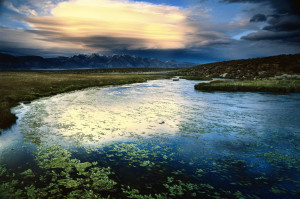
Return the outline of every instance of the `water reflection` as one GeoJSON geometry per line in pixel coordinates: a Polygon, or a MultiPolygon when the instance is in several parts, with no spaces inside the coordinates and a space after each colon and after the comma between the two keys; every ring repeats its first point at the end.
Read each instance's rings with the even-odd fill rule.
{"type": "Polygon", "coordinates": [[[15,127],[13,127],[12,132],[13,133],[8,133],[6,130],[2,135],[1,133],[0,146],[0,160],[3,155],[4,152],[8,150],[14,150],[16,144],[17,145],[22,137],[22,136],[19,131],[15,131],[15,127]]]}
{"type": "Polygon", "coordinates": [[[67,140],[78,144],[99,146],[101,144],[113,141],[115,142],[128,140],[130,137],[139,136],[147,137],[154,134],[174,135],[178,130],[181,117],[180,113],[184,111],[182,104],[186,103],[180,93],[174,92],[170,92],[176,84],[171,81],[168,85],[163,81],[157,81],[152,83],[136,84],[131,86],[111,87],[100,89],[89,89],[82,91],[59,95],[54,97],[41,99],[26,105],[22,105],[13,109],[19,118],[18,123],[19,131],[26,135],[30,134],[33,130],[43,141],[62,141],[63,144],[67,140]]]}
{"type": "MultiPolygon", "coordinates": [[[[218,92],[206,93],[193,91],[193,86],[197,81],[182,80],[177,82],[165,80],[157,80],[144,83],[115,87],[95,88],[63,94],[48,98],[44,98],[25,105],[20,105],[13,110],[19,118],[16,128],[9,130],[14,133],[4,133],[12,137],[16,137],[15,133],[20,133],[26,136],[37,137],[43,142],[59,142],[63,144],[92,145],[97,146],[101,144],[113,142],[128,141],[132,138],[141,137],[148,138],[152,136],[164,136],[187,135],[199,138],[207,143],[211,142],[208,146],[219,145],[234,148],[232,142],[240,146],[244,139],[248,142],[257,142],[257,137],[262,141],[269,140],[270,133],[280,137],[281,145],[287,132],[299,132],[298,125],[299,111],[299,95],[295,94],[287,95],[274,95],[263,93],[234,93],[218,92]]],[[[3,135],[1,143],[5,139],[3,135]]],[[[275,142],[279,140],[271,140],[275,142]]]]}
{"type": "MultiPolygon", "coordinates": [[[[264,198],[285,197],[292,198],[297,194],[300,148],[299,124],[300,112],[300,94],[276,95],[266,93],[196,92],[193,87],[199,81],[186,81],[156,80],[143,83],[115,87],[95,88],[63,94],[38,100],[26,105],[22,104],[13,110],[19,118],[16,125],[1,136],[0,143],[0,160],[13,167],[16,163],[6,158],[10,155],[14,156],[16,161],[21,160],[25,162],[21,157],[25,150],[28,158],[33,151],[39,151],[37,157],[43,164],[44,158],[49,165],[48,145],[50,153],[54,156],[56,161],[61,158],[61,154],[71,154],[67,149],[71,151],[73,156],[86,163],[81,163],[76,160],[66,159],[73,164],[69,164],[65,172],[74,170],[73,162],[77,162],[76,168],[91,166],[91,162],[97,161],[104,167],[110,167],[116,173],[114,180],[118,179],[118,183],[132,186],[141,190],[146,193],[158,190],[163,193],[170,191],[167,195],[176,198],[203,197],[214,198],[218,197],[253,198],[260,197],[264,198]],[[186,189],[186,195],[178,191],[179,188],[186,189]],[[147,182],[147,187],[140,187],[143,182],[147,182]],[[57,149],[60,158],[55,157],[57,149]],[[27,141],[29,146],[23,147],[27,141]],[[42,147],[34,148],[35,144],[42,147]]],[[[115,194],[116,198],[122,198],[125,194],[136,194],[136,191],[119,189],[115,194]]],[[[65,160],[61,160],[52,165],[54,169],[61,168],[65,160]]]]}

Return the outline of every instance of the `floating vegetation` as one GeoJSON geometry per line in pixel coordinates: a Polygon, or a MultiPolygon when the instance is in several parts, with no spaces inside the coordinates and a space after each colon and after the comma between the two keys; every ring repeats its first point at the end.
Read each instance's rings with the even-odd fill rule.
{"type": "Polygon", "coordinates": [[[104,168],[97,166],[98,162],[82,162],[75,158],[71,158],[71,153],[67,150],[59,146],[54,145],[54,146],[40,146],[36,155],[36,162],[39,167],[36,174],[30,169],[27,170],[18,174],[12,173],[3,166],[1,168],[1,174],[8,173],[5,177],[8,182],[1,184],[0,188],[5,197],[10,198],[81,198],[83,195],[90,196],[89,198],[93,198],[93,195],[99,196],[106,195],[108,193],[103,194],[101,193],[112,190],[117,183],[109,177],[112,173],[109,167],[104,168]],[[28,178],[34,178],[29,181],[28,178]]]}
{"type": "Polygon", "coordinates": [[[299,94],[275,95],[252,93],[235,93],[236,97],[226,93],[198,93],[185,87],[188,86],[192,88],[193,84],[185,80],[175,82],[162,80],[128,86],[85,90],[41,100],[15,109],[21,116],[15,131],[19,132],[17,141],[9,141],[9,132],[4,132],[1,138],[8,140],[0,146],[0,198],[134,198],[141,199],[194,198],[298,198],[300,188],[299,177],[299,135],[297,121],[300,111],[295,111],[295,107],[299,107],[299,94]],[[294,111],[289,112],[281,111],[289,109],[294,111]]]}
{"type": "Polygon", "coordinates": [[[280,163],[284,164],[289,168],[295,168],[299,170],[300,172],[300,158],[296,156],[298,155],[293,154],[278,152],[273,151],[269,151],[261,155],[268,161],[272,163],[280,163]]]}
{"type": "Polygon", "coordinates": [[[27,178],[34,178],[35,176],[35,175],[31,169],[29,169],[25,171],[19,174],[23,176],[24,176],[25,180],[27,178]]]}

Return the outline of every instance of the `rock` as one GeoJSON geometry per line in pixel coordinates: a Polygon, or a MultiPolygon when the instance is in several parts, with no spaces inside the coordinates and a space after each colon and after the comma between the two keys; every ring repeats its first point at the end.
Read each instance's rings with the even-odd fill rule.
{"type": "Polygon", "coordinates": [[[225,78],[227,78],[225,77],[229,74],[228,73],[224,73],[220,75],[220,77],[225,78]]]}

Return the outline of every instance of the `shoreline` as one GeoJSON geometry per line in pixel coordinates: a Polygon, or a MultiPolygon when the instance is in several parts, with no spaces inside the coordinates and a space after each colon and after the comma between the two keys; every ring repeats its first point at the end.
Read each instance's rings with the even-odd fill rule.
{"type": "MultiPolygon", "coordinates": [[[[16,107],[20,102],[29,103],[34,100],[38,99],[42,97],[47,97],[62,93],[79,90],[91,87],[100,87],[114,85],[120,85],[145,82],[149,80],[170,78],[175,74],[165,72],[148,74],[134,73],[97,73],[90,71],[80,71],[80,73],[72,71],[50,71],[52,73],[40,71],[0,71],[0,136],[2,130],[9,128],[14,124],[18,118],[11,112],[11,108],[16,107]]],[[[241,92],[271,92],[294,93],[300,93],[300,80],[237,80],[233,81],[213,80],[206,83],[200,83],[194,86],[195,90],[204,91],[218,91],[241,92]]],[[[185,79],[198,79],[194,77],[190,78],[183,76],[181,77],[185,79]]]]}
{"type": "Polygon", "coordinates": [[[240,92],[267,92],[296,93],[300,93],[300,80],[240,80],[230,81],[214,80],[207,83],[200,83],[194,86],[195,90],[204,91],[219,91],[240,92]]]}
{"type": "Polygon", "coordinates": [[[62,93],[79,90],[91,87],[100,87],[114,85],[120,85],[145,82],[149,80],[169,78],[172,76],[165,74],[134,74],[130,73],[122,74],[110,74],[92,73],[88,71],[78,74],[67,72],[62,73],[58,71],[52,71],[52,73],[46,73],[39,71],[22,72],[20,71],[0,71],[0,132],[11,127],[15,123],[18,118],[11,112],[11,108],[16,107],[20,102],[29,103],[34,100],[44,97],[47,97],[62,93]]]}

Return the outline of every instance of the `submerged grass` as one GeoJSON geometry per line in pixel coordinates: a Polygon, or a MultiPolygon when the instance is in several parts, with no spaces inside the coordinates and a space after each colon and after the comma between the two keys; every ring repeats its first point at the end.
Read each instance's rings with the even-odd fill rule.
{"type": "Polygon", "coordinates": [[[213,81],[206,83],[200,83],[194,86],[196,90],[207,91],[244,91],[265,92],[284,92],[299,93],[300,91],[300,80],[245,80],[243,81],[213,81]]]}
{"type": "Polygon", "coordinates": [[[17,119],[15,115],[10,112],[11,108],[17,105],[21,102],[29,102],[35,99],[56,94],[90,87],[112,85],[118,85],[142,82],[149,80],[169,77],[166,75],[126,74],[102,74],[89,72],[89,71],[78,73],[54,71],[48,72],[2,72],[0,74],[0,129],[5,129],[11,126],[17,119]]]}
{"type": "MultiPolygon", "coordinates": [[[[39,145],[35,154],[35,160],[30,169],[20,167],[17,171],[0,164],[0,198],[102,198],[125,198],[148,199],[187,198],[265,198],[260,191],[267,192],[270,198],[279,198],[288,194],[292,199],[299,193],[296,179],[289,178],[288,172],[295,173],[299,172],[299,159],[293,156],[286,156],[286,154],[272,152],[252,154],[252,156],[266,158],[274,170],[271,174],[263,170],[254,172],[247,169],[251,167],[261,167],[257,165],[250,166],[248,162],[232,155],[220,157],[179,157],[179,147],[171,148],[167,141],[148,139],[150,140],[136,140],[130,143],[118,143],[95,149],[91,151],[83,148],[79,151],[65,148],[59,145],[39,145]],[[288,190],[284,183],[293,184],[288,190]],[[194,160],[194,164],[187,163],[194,160]],[[80,153],[86,154],[81,157],[80,153]],[[152,164],[143,164],[147,162],[152,164]]],[[[253,146],[249,151],[254,151],[257,146],[253,146]]]]}

